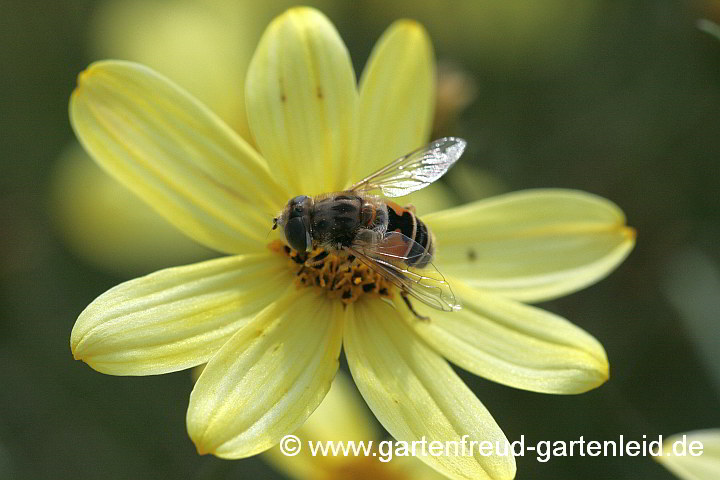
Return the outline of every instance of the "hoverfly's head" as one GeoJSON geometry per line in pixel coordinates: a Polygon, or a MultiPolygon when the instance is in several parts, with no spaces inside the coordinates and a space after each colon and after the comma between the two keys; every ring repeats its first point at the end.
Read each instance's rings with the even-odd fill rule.
{"type": "Polygon", "coordinates": [[[310,214],[313,204],[313,198],[303,195],[294,197],[290,200],[279,216],[273,219],[273,230],[280,226],[288,245],[298,251],[312,251],[311,221],[310,214]]]}

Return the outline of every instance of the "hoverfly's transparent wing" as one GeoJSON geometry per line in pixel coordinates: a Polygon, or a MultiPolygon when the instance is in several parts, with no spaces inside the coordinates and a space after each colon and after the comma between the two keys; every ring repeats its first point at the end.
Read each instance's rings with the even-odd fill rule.
{"type": "Polygon", "coordinates": [[[446,137],[437,140],[396,160],[352,186],[349,190],[368,192],[379,189],[385,197],[401,197],[423,188],[437,180],[460,158],[466,146],[466,140],[454,137],[446,137]]]}
{"type": "Polygon", "coordinates": [[[399,232],[387,232],[381,241],[372,243],[356,242],[349,250],[361,261],[406,293],[429,306],[444,311],[453,311],[461,308],[450,286],[444,277],[429,260],[429,255],[420,244],[399,232]],[[413,267],[412,264],[425,265],[421,268],[413,267]]]}

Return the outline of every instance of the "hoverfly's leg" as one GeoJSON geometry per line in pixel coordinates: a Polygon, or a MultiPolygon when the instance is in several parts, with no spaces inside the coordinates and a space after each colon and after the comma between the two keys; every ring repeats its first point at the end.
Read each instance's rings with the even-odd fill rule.
{"type": "Polygon", "coordinates": [[[309,259],[303,264],[303,269],[308,268],[318,268],[322,266],[324,261],[320,260],[309,259]]]}
{"type": "Polygon", "coordinates": [[[307,267],[311,268],[315,268],[319,267],[323,265],[325,260],[329,253],[328,251],[324,250],[323,251],[314,256],[308,258],[304,263],[303,268],[307,267]]]}
{"type": "Polygon", "coordinates": [[[415,316],[417,318],[422,321],[429,321],[431,317],[420,315],[414,308],[411,303],[407,293],[405,291],[401,291],[401,296],[408,308],[415,316]]]}

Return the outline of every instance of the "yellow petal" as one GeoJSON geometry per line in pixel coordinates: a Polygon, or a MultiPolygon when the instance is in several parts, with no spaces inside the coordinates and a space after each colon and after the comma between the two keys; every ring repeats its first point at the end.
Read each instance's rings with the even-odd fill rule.
{"type": "Polygon", "coordinates": [[[325,397],[338,366],[338,358],[342,342],[342,303],[331,302],[323,295],[305,289],[297,290],[292,286],[282,298],[267,308],[235,334],[210,361],[196,383],[191,395],[187,418],[188,432],[201,454],[210,453],[223,458],[243,458],[267,450],[301,425],[325,397]]]}
{"type": "Polygon", "coordinates": [[[410,326],[435,349],[453,363],[475,374],[509,386],[539,392],[559,394],[573,394],[585,392],[604,383],[609,375],[608,361],[602,345],[588,333],[557,315],[492,294],[472,289],[453,279],[449,279],[463,306],[461,310],[453,312],[439,312],[416,302],[414,306],[419,313],[429,317],[430,321],[420,321],[410,312],[402,301],[397,301],[396,305],[410,326]]]}
{"type": "Polygon", "coordinates": [[[104,172],[83,150],[77,143],[73,142],[59,158],[54,172],[50,208],[55,226],[72,252],[84,260],[107,271],[129,278],[168,266],[190,263],[214,257],[215,253],[190,239],[160,216],[125,187],[104,172]]]}
{"type": "Polygon", "coordinates": [[[376,44],[360,81],[360,107],[358,117],[358,131],[353,179],[363,178],[393,160],[427,143],[433,117],[435,89],[435,66],[432,45],[425,29],[417,21],[401,20],[391,25],[376,44]]]}
{"type": "Polygon", "coordinates": [[[715,480],[720,478],[720,429],[707,429],[678,434],[667,438],[663,443],[663,449],[662,456],[653,457],[682,480],[715,480]]]}
{"type": "MultiPolygon", "coordinates": [[[[391,435],[401,441],[420,441],[424,436],[427,441],[460,441],[465,434],[468,441],[506,442],[506,438],[488,411],[444,360],[413,333],[393,307],[383,302],[370,300],[348,306],[346,313],[345,351],[352,374],[360,391],[371,409],[391,435]]],[[[450,455],[420,457],[428,464],[453,479],[512,479],[515,473],[515,462],[512,456],[482,456],[475,450],[475,456],[450,455]]]]}
{"type": "Polygon", "coordinates": [[[246,83],[246,99],[249,124],[256,143],[278,177],[295,194],[312,195],[340,189],[347,182],[348,170],[346,166],[355,123],[357,96],[354,73],[348,52],[335,28],[325,16],[316,10],[308,7],[297,7],[289,10],[274,20],[265,31],[249,67],[246,83]]]}
{"type": "Polygon", "coordinates": [[[472,286],[524,301],[541,301],[564,295],[580,289],[603,278],[623,261],[635,244],[635,231],[625,225],[625,218],[621,210],[608,200],[580,191],[553,189],[539,189],[517,192],[499,196],[423,217],[435,235],[437,248],[436,264],[443,272],[459,279],[472,286]]]}
{"type": "MultiPolygon", "coordinates": [[[[339,370],[324,400],[303,425],[294,433],[306,447],[308,441],[317,442],[365,442],[377,440],[380,435],[374,419],[350,377],[339,370]]],[[[323,474],[331,478],[329,472],[348,464],[351,460],[343,456],[313,456],[308,448],[303,448],[297,456],[284,456],[277,445],[264,453],[263,458],[292,478],[305,479],[312,478],[316,479],[323,478],[323,474]]]]}
{"type": "Polygon", "coordinates": [[[79,76],[78,87],[71,97],[70,114],[73,127],[81,143],[102,167],[142,198],[172,223],[191,237],[214,249],[233,253],[263,250],[265,236],[272,217],[281,206],[287,195],[273,180],[263,159],[216,116],[173,83],[146,67],[129,62],[106,61],[93,64],[79,76]]]}
{"type": "Polygon", "coordinates": [[[286,261],[269,253],[216,259],[187,266],[167,269],[119,285],[102,294],[82,312],[73,328],[70,342],[74,357],[82,360],[100,372],[117,375],[150,375],[180,370],[204,363],[242,326],[276,297],[279,286],[290,284],[292,279],[287,273],[286,261]]]}

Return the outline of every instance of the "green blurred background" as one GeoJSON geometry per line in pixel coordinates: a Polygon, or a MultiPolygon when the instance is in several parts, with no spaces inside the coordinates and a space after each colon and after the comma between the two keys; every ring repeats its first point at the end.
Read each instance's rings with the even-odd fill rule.
{"type": "MultiPolygon", "coordinates": [[[[638,232],[638,245],[627,261],[611,277],[582,292],[542,305],[593,333],[605,346],[611,363],[611,381],[596,390],[580,396],[553,396],[518,391],[460,372],[511,440],[588,440],[639,439],[720,425],[720,253],[720,39],[698,28],[697,19],[720,21],[719,2],[653,0],[629,2],[579,0],[403,2],[314,2],[335,22],[360,72],[375,40],[394,18],[418,18],[429,29],[440,61],[454,64],[462,87],[450,88],[445,107],[474,96],[474,101],[437,129],[467,138],[471,144],[462,161],[475,170],[454,180],[454,201],[532,187],[567,187],[593,192],[619,203],[638,232]]],[[[139,247],[148,229],[121,227],[107,204],[123,209],[118,191],[94,203],[101,182],[91,164],[72,152],[73,136],[67,117],[67,102],[78,72],[93,60],[114,55],[150,63],[208,102],[228,109],[220,114],[242,132],[233,102],[240,98],[243,68],[266,22],[292,4],[286,1],[260,3],[223,0],[129,2],[77,0],[49,2],[0,0],[0,372],[0,479],[283,478],[260,460],[226,461],[197,455],[185,431],[185,411],[192,384],[187,372],[154,377],[129,378],[104,376],[71,359],[69,333],[79,312],[100,293],[119,282],[163,266],[189,262],[210,255],[199,247],[173,240],[176,234],[164,225],[143,250],[139,247]],[[173,57],[162,52],[175,46],[173,57]]],[[[518,479],[671,479],[671,475],[650,458],[555,458],[547,463],[518,457],[518,479]]],[[[151,225],[153,218],[140,218],[137,225],[151,225]]]]}

